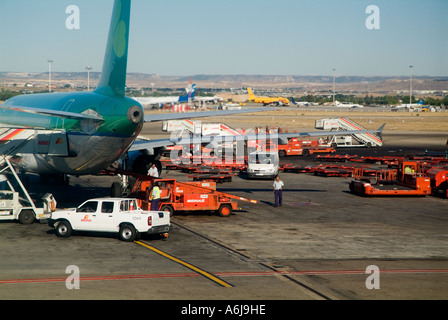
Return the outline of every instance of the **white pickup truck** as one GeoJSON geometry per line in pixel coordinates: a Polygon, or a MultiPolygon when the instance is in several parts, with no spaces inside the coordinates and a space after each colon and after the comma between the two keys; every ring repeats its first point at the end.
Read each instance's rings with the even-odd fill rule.
{"type": "Polygon", "coordinates": [[[170,222],[170,216],[168,212],[159,211],[144,211],[138,207],[136,199],[124,198],[99,198],[89,200],[85,202],[77,208],[74,208],[53,212],[48,222],[49,226],[55,229],[57,237],[69,237],[73,231],[87,231],[117,233],[120,240],[127,241],[134,241],[141,234],[160,234],[166,236],[172,228],[170,222]]]}

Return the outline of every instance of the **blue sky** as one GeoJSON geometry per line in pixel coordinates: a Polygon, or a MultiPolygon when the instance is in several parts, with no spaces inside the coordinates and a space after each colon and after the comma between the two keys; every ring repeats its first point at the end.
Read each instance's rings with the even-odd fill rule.
{"type": "MultiPolygon", "coordinates": [[[[414,75],[448,76],[448,0],[442,0],[220,0],[132,0],[131,29],[128,72],[154,73],[164,75],[229,74],[329,75],[335,67],[337,75],[408,75],[412,63],[414,75]],[[365,12],[368,5],[376,5],[379,9],[379,30],[367,30],[365,23],[370,14],[365,12]]],[[[53,58],[53,71],[82,72],[88,64],[92,66],[94,71],[101,71],[113,0],[0,0],[0,71],[29,72],[43,72],[48,69],[47,58],[53,58]],[[68,30],[65,25],[68,16],[65,12],[68,5],[77,5],[80,10],[80,30],[68,30]]]]}

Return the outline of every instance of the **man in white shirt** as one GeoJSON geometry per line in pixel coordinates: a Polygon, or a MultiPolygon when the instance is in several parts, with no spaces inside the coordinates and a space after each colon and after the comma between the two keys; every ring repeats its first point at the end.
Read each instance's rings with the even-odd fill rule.
{"type": "Polygon", "coordinates": [[[152,164],[151,168],[148,170],[148,174],[146,175],[150,176],[154,178],[158,178],[159,176],[158,171],[155,165],[156,164],[152,164]]]}
{"type": "Polygon", "coordinates": [[[273,185],[275,197],[275,202],[274,207],[282,206],[282,190],[284,186],[283,180],[282,182],[279,177],[278,175],[275,180],[273,185]]]}

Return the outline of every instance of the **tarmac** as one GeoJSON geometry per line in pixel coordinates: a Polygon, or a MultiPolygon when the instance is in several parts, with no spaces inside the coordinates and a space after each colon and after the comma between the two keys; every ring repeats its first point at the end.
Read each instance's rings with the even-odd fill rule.
{"type": "MultiPolygon", "coordinates": [[[[201,213],[177,215],[173,218],[174,228],[167,240],[145,237],[141,239],[143,243],[176,259],[168,258],[140,244],[120,242],[114,235],[77,233],[66,239],[58,238],[47,224],[20,225],[14,222],[0,222],[0,299],[23,300],[98,300],[193,300],[242,301],[253,300],[259,303],[269,300],[428,300],[448,298],[448,232],[447,199],[432,196],[412,198],[407,197],[373,198],[356,196],[350,193],[348,185],[352,178],[328,178],[305,174],[283,173],[279,175],[285,184],[282,207],[273,208],[272,180],[247,180],[243,174],[226,183],[218,185],[219,190],[257,200],[257,204],[239,202],[240,210],[228,218],[220,217],[213,213],[201,213]],[[76,266],[80,276],[79,289],[70,289],[72,282],[69,266],[76,266]],[[178,261],[187,263],[221,280],[221,284],[178,261]],[[368,266],[376,266],[372,274],[368,266]]],[[[89,198],[109,195],[109,187],[118,177],[100,176],[72,177],[68,186],[41,185],[37,176],[30,175],[31,192],[53,192],[60,208],[77,206],[89,198]]],[[[340,149],[337,154],[387,155],[420,154],[430,147],[434,151],[446,150],[447,133],[417,133],[385,132],[384,137],[385,147],[372,149],[340,149]]],[[[281,162],[298,164],[315,163],[315,157],[306,158],[298,157],[281,158],[281,162]]],[[[185,173],[170,171],[167,176],[189,181],[185,173]]],[[[159,126],[145,129],[144,134],[149,135],[160,131],[159,126]]],[[[181,313],[180,305],[176,305],[176,312],[181,313]]]]}

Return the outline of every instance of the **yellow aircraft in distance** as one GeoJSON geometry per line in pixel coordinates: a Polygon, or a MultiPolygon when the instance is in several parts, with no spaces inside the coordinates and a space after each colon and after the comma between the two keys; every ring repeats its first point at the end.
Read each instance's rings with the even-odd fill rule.
{"type": "Polygon", "coordinates": [[[249,99],[247,100],[257,103],[261,103],[264,105],[268,105],[272,104],[277,105],[288,105],[290,101],[286,98],[280,97],[271,97],[255,96],[252,91],[251,88],[247,88],[249,95],[249,99]]]}

